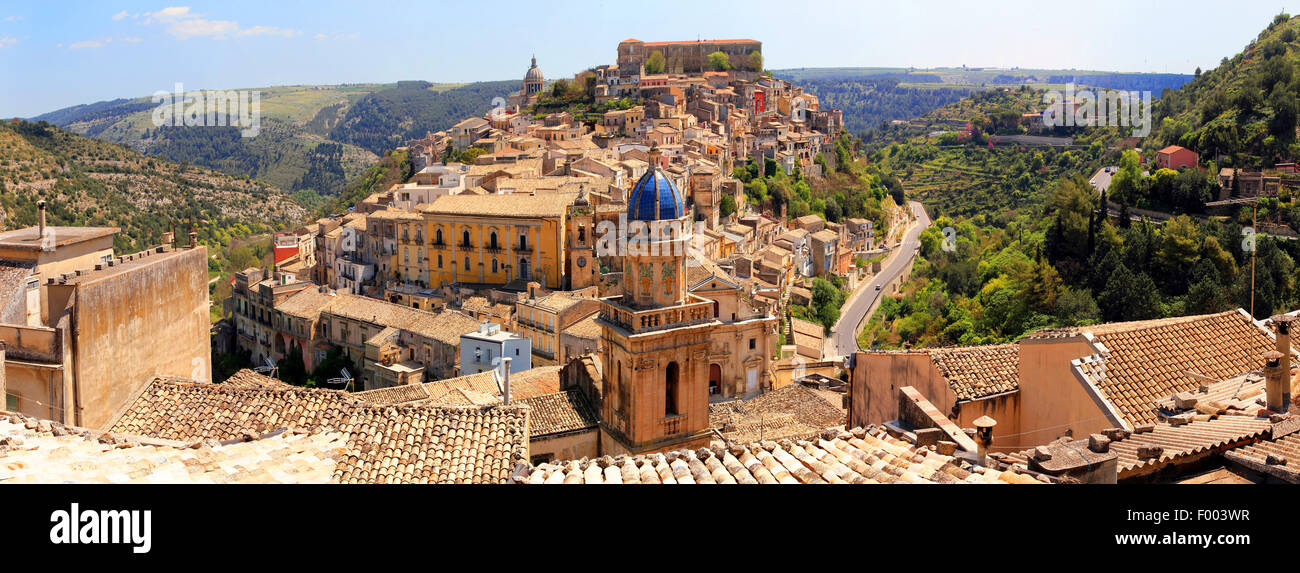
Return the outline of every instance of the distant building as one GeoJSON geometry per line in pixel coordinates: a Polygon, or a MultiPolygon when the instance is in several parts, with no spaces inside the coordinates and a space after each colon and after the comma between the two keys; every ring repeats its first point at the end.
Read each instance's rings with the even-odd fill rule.
{"type": "Polygon", "coordinates": [[[518,373],[532,368],[530,341],[518,335],[501,330],[500,324],[485,322],[480,324],[479,329],[473,332],[462,334],[460,338],[460,362],[462,375],[474,374],[497,369],[502,358],[510,357],[510,373],[518,373]]]}
{"type": "Polygon", "coordinates": [[[540,93],[544,85],[544,78],[542,73],[538,67],[535,55],[531,61],[531,66],[527,71],[522,84],[522,94],[527,97],[530,97],[540,93]]]}
{"type": "Polygon", "coordinates": [[[1196,152],[1176,145],[1172,145],[1160,150],[1157,154],[1156,162],[1157,168],[1166,168],[1175,170],[1196,167],[1198,163],[1198,156],[1196,152]]]}

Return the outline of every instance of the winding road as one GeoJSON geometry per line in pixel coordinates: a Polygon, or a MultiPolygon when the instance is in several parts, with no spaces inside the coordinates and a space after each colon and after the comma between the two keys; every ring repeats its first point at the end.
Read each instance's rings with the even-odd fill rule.
{"type": "Polygon", "coordinates": [[[909,201],[909,206],[918,219],[905,233],[898,251],[882,268],[881,272],[859,286],[846,302],[841,311],[841,315],[827,339],[824,359],[828,360],[848,355],[858,350],[856,338],[859,330],[866,319],[878,304],[885,292],[885,286],[895,280],[914,260],[916,251],[919,247],[919,234],[932,223],[920,202],[909,201]],[[876,290],[876,285],[881,285],[881,290],[876,290]]]}

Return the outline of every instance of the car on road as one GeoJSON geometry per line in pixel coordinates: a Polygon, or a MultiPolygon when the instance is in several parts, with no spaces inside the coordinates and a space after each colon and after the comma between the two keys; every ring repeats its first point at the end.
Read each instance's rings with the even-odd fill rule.
{"type": "Polygon", "coordinates": [[[879,291],[880,290],[881,290],[883,285],[879,284],[878,283],[875,287],[875,290],[879,291]]]}

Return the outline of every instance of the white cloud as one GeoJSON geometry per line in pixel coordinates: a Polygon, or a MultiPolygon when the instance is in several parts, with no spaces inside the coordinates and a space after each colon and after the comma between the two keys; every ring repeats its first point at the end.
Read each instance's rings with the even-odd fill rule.
{"type": "Polygon", "coordinates": [[[112,16],[112,21],[119,21],[124,19],[129,16],[128,11],[124,10],[112,16]]]}
{"type": "Polygon", "coordinates": [[[12,16],[12,15],[5,18],[4,21],[8,22],[19,21],[23,19],[23,17],[21,16],[12,16]]]}
{"type": "Polygon", "coordinates": [[[300,35],[301,31],[270,26],[253,26],[253,27],[238,31],[240,35],[277,35],[285,37],[292,37],[300,35]]]}
{"type": "Polygon", "coordinates": [[[123,37],[119,40],[125,43],[129,43],[133,44],[141,42],[141,39],[138,37],[123,37]]]}
{"type": "Polygon", "coordinates": [[[87,40],[73,43],[67,47],[72,50],[100,48],[112,42],[112,38],[111,37],[105,38],[93,40],[87,40]]]}
{"type": "Polygon", "coordinates": [[[18,43],[19,39],[8,36],[0,36],[0,49],[12,46],[18,43]]]}
{"type": "Polygon", "coordinates": [[[244,36],[271,35],[290,37],[300,35],[301,31],[270,26],[255,26],[243,29],[235,20],[224,20],[206,19],[204,14],[194,12],[187,6],[174,6],[165,8],[157,12],[147,12],[138,16],[143,18],[142,24],[147,25],[157,24],[162,26],[169,35],[181,40],[197,37],[209,37],[220,39],[236,35],[244,36]]]}

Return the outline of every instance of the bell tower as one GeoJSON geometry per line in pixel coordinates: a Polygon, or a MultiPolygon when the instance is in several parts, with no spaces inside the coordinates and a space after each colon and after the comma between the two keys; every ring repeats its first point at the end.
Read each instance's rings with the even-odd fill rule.
{"type": "Polygon", "coordinates": [[[659,149],[651,149],[651,167],[628,192],[627,241],[620,241],[624,269],[620,294],[602,299],[599,318],[605,343],[602,359],[603,379],[601,413],[602,449],[608,454],[639,453],[707,445],[710,438],[708,426],[708,381],[710,340],[713,330],[721,324],[714,315],[713,302],[686,292],[686,247],[690,238],[690,222],[684,197],[659,166],[659,149]]]}

